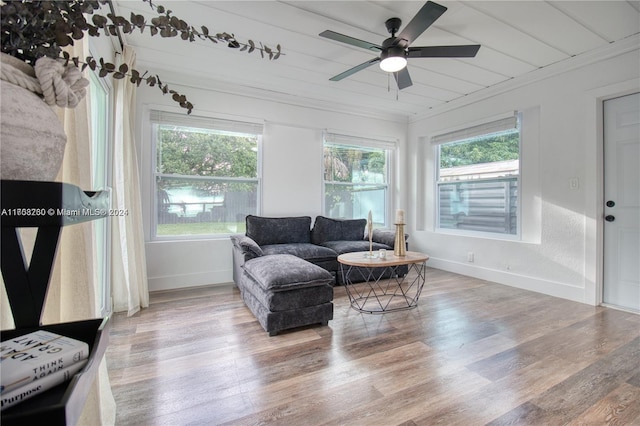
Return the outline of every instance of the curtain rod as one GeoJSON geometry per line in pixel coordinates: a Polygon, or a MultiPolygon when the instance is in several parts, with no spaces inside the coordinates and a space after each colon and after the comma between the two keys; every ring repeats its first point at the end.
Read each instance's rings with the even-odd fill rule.
{"type": "MultiPolygon", "coordinates": [[[[119,27],[117,27],[116,30],[119,42],[122,51],[124,49],[124,45],[122,35],[119,27]]],[[[112,0],[107,0],[110,10],[113,15],[116,15],[112,0]]]]}

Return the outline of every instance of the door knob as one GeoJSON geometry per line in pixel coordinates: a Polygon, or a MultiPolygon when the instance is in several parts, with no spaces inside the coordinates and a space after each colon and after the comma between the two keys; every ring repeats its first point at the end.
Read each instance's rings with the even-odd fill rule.
{"type": "Polygon", "coordinates": [[[609,207],[613,207],[615,206],[615,202],[611,200],[610,200],[606,202],[606,206],[609,207]]]}
{"type": "Polygon", "coordinates": [[[611,215],[607,215],[606,217],[605,215],[605,220],[609,222],[613,222],[615,220],[615,216],[611,215]]]}

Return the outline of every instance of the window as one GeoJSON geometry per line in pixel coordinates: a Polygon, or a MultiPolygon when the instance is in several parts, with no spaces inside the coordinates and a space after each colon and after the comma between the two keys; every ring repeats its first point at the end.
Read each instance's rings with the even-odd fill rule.
{"type": "Polygon", "coordinates": [[[456,230],[466,233],[478,233],[501,234],[505,236],[519,236],[520,214],[519,188],[520,164],[520,129],[518,116],[511,116],[503,119],[434,137],[431,142],[436,144],[438,162],[436,187],[437,199],[437,225],[440,230],[456,230]]]}
{"type": "MultiPolygon", "coordinates": [[[[91,131],[91,157],[92,189],[98,190],[107,188],[110,182],[111,136],[111,102],[110,89],[104,80],[97,77],[95,73],[89,72],[89,91],[91,131]]],[[[111,258],[110,254],[111,220],[104,219],[91,222],[94,234],[93,244],[94,248],[93,253],[95,257],[94,279],[97,284],[96,297],[97,309],[103,316],[108,314],[111,310],[110,268],[111,258]]]]}
{"type": "Polygon", "coordinates": [[[325,199],[324,206],[325,216],[342,219],[367,218],[371,210],[374,226],[382,227],[387,224],[387,216],[390,198],[389,194],[390,158],[394,147],[394,143],[388,142],[356,138],[326,133],[324,145],[324,187],[325,199]]]}
{"type": "Polygon", "coordinates": [[[263,125],[190,116],[156,111],[151,111],[151,118],[155,157],[154,174],[156,200],[155,205],[155,238],[167,238],[181,236],[199,236],[245,232],[245,215],[258,213],[258,199],[260,190],[259,153],[263,125]]]}

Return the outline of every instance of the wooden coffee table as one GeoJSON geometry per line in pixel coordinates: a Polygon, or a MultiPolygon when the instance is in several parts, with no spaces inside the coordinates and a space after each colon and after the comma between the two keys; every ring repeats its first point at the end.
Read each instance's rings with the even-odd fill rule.
{"type": "Polygon", "coordinates": [[[426,262],[430,257],[423,253],[407,251],[405,256],[396,256],[391,252],[387,252],[386,258],[380,258],[376,251],[371,258],[368,252],[360,252],[346,253],[338,256],[344,283],[352,308],[362,313],[378,314],[415,308],[425,282],[426,262]],[[400,266],[408,266],[408,271],[405,275],[398,271],[400,266]]]}

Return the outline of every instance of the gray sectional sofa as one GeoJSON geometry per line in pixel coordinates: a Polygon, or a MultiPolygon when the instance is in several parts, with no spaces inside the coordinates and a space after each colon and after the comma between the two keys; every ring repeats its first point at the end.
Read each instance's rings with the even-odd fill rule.
{"type": "MultiPolygon", "coordinates": [[[[341,220],[318,216],[312,224],[312,218],[308,216],[290,217],[264,217],[249,215],[246,219],[246,235],[232,235],[233,251],[233,275],[236,285],[242,274],[242,267],[245,261],[260,256],[278,254],[290,254],[326,269],[335,277],[335,284],[342,285],[343,281],[337,257],[341,254],[345,253],[369,250],[369,241],[366,235],[367,219],[341,220]]],[[[395,240],[395,232],[390,230],[373,229],[373,250],[376,251],[382,248],[393,251],[395,240]]],[[[404,239],[408,242],[408,234],[404,239]]]]}
{"type": "MultiPolygon", "coordinates": [[[[344,253],[369,250],[369,240],[365,235],[366,219],[340,220],[317,216],[313,224],[310,216],[288,217],[264,217],[249,215],[246,219],[246,234],[231,236],[233,255],[233,278],[246,304],[267,332],[272,336],[285,329],[318,323],[326,325],[333,316],[333,284],[344,284],[337,257],[344,253]]],[[[376,229],[373,233],[373,250],[385,249],[393,251],[396,234],[392,231],[376,229]]]]}

